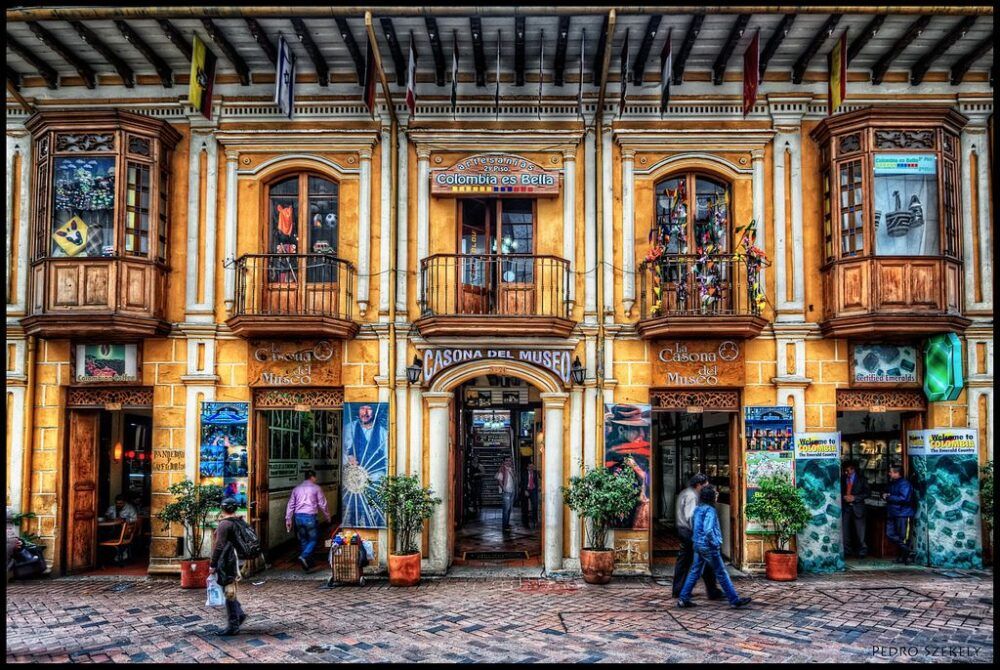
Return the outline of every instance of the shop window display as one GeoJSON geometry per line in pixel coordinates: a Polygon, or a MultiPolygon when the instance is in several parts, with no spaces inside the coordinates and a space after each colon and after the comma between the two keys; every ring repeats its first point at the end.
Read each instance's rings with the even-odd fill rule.
{"type": "Polygon", "coordinates": [[[874,203],[875,255],[920,256],[936,255],[940,253],[936,156],[932,154],[874,154],[874,203]]]}
{"type": "Polygon", "coordinates": [[[56,257],[89,257],[114,256],[115,157],[59,157],[54,160],[52,236],[51,256],[56,257]]]}

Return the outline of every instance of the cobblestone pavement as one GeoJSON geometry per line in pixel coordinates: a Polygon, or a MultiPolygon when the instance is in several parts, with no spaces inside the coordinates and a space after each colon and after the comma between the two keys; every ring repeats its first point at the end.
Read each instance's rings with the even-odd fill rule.
{"type": "Polygon", "coordinates": [[[391,588],[383,581],[328,590],[320,580],[268,580],[259,585],[241,584],[241,599],[249,617],[238,637],[222,639],[213,635],[225,612],[204,607],[204,591],[182,591],[172,579],[60,579],[11,584],[7,592],[7,662],[79,661],[84,662],[383,662],[580,662],[781,661],[954,661],[993,662],[993,588],[991,572],[870,573],[804,578],[783,585],[753,578],[735,580],[739,591],[754,598],[749,610],[732,610],[723,603],[705,601],[700,586],[695,595],[698,608],[676,610],[668,580],[621,579],[607,586],[590,586],[581,581],[514,578],[468,579],[427,579],[417,588],[391,588]]]}

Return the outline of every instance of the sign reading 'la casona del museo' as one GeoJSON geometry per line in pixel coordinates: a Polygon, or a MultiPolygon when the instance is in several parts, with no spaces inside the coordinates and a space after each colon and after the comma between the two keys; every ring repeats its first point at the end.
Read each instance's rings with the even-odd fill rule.
{"type": "Polygon", "coordinates": [[[290,387],[313,386],[339,386],[341,382],[341,346],[339,342],[331,340],[311,340],[289,341],[254,340],[250,341],[250,353],[248,369],[248,381],[251,386],[290,387]]]}
{"type": "Polygon", "coordinates": [[[503,366],[506,361],[526,362],[551,371],[565,384],[569,383],[571,371],[570,350],[544,349],[472,348],[441,348],[426,350],[423,354],[423,366],[425,377],[428,382],[444,370],[459,364],[480,360],[496,364],[496,374],[504,374],[503,366]]]}
{"type": "Polygon", "coordinates": [[[467,157],[447,168],[433,171],[431,178],[431,194],[442,196],[454,196],[476,193],[498,195],[533,195],[537,196],[558,195],[562,176],[520,156],[501,153],[486,153],[467,157]]]}

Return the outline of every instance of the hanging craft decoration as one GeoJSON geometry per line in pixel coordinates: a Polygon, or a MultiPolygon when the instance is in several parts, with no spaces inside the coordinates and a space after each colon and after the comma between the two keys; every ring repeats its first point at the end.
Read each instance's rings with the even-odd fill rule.
{"type": "Polygon", "coordinates": [[[747,270],[747,292],[750,310],[756,315],[760,315],[768,302],[762,285],[763,269],[769,266],[769,261],[764,251],[756,245],[756,220],[752,220],[745,226],[737,228],[736,232],[743,232],[735,255],[737,260],[741,260],[745,263],[747,270]]]}

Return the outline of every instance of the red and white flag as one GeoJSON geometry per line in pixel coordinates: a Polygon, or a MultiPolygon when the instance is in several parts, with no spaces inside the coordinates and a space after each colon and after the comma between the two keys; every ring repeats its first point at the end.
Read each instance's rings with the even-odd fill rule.
{"type": "Polygon", "coordinates": [[[759,45],[760,29],[758,28],[744,54],[743,61],[743,116],[746,117],[756,102],[760,78],[760,50],[759,45]]]}
{"type": "Polygon", "coordinates": [[[405,100],[411,116],[415,116],[416,102],[415,81],[416,59],[417,58],[412,34],[411,32],[409,46],[409,54],[407,70],[406,96],[405,100]]]}
{"type": "Polygon", "coordinates": [[[668,31],[668,33],[665,44],[661,53],[661,92],[660,109],[661,119],[667,108],[669,103],[671,81],[673,76],[672,69],[672,48],[671,44],[672,26],[668,31]]]}
{"type": "Polygon", "coordinates": [[[371,42],[370,40],[366,40],[367,47],[366,51],[365,70],[365,74],[363,82],[364,94],[364,103],[369,113],[374,115],[375,111],[376,89],[376,75],[375,70],[376,64],[371,42]]]}

